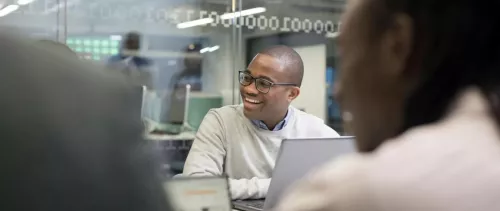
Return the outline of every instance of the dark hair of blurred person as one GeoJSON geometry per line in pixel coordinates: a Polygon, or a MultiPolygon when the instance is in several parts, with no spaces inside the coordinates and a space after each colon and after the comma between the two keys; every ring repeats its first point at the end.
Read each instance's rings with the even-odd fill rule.
{"type": "Polygon", "coordinates": [[[0,206],[0,210],[50,210],[55,211],[82,210],[105,211],[117,210],[164,211],[169,209],[159,177],[159,172],[150,152],[150,146],[142,140],[142,123],[137,117],[131,88],[120,78],[89,64],[63,56],[54,49],[48,49],[36,42],[0,30],[0,62],[3,68],[0,72],[0,109],[1,159],[2,173],[0,181],[0,191],[4,197],[0,206]]]}
{"type": "Polygon", "coordinates": [[[133,32],[130,32],[125,35],[124,42],[122,43],[123,47],[123,49],[132,50],[139,50],[141,47],[141,36],[139,32],[131,31],[133,32]]]}
{"type": "Polygon", "coordinates": [[[363,154],[340,159],[327,165],[307,178],[283,202],[279,210],[288,211],[301,210],[364,210],[379,211],[383,210],[430,211],[500,210],[500,165],[500,35],[500,1],[494,0],[348,0],[337,43],[341,62],[336,93],[346,118],[346,125],[356,137],[358,148],[363,154]]]}
{"type": "Polygon", "coordinates": [[[371,151],[377,148],[383,141],[396,136],[414,127],[435,122],[443,118],[456,100],[465,89],[475,87],[479,89],[483,97],[489,101],[492,116],[498,121],[500,108],[496,102],[500,93],[500,25],[498,12],[494,8],[500,5],[499,1],[484,1],[462,0],[455,1],[437,0],[372,0],[366,1],[350,0],[343,22],[342,32],[338,40],[342,63],[340,76],[339,99],[345,110],[353,114],[354,119],[350,125],[357,136],[360,150],[371,151]],[[347,27],[357,23],[364,27],[347,27]]]}

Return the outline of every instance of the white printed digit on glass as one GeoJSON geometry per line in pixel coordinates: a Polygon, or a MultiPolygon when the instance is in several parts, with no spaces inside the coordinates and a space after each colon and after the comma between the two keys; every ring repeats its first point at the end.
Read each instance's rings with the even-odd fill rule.
{"type": "Polygon", "coordinates": [[[279,27],[280,23],[277,17],[275,16],[271,16],[271,18],[269,20],[269,28],[273,30],[274,31],[276,31],[279,27]],[[274,24],[273,22],[274,20],[274,24]]]}
{"type": "Polygon", "coordinates": [[[257,24],[259,28],[259,29],[264,30],[266,29],[268,25],[266,17],[261,15],[257,20],[257,24]]]}
{"type": "Polygon", "coordinates": [[[256,24],[256,20],[255,16],[251,15],[250,15],[246,17],[245,26],[246,24],[247,28],[251,30],[255,28],[256,24]]]}

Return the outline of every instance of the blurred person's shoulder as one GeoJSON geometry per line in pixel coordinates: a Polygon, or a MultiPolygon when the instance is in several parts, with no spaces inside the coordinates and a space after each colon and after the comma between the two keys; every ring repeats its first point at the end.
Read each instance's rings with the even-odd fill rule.
{"type": "Polygon", "coordinates": [[[352,155],[331,161],[307,177],[304,181],[300,182],[282,204],[280,211],[310,210],[310,205],[319,210],[457,210],[485,210],[489,205],[500,209],[500,203],[496,198],[500,193],[500,140],[495,122],[491,118],[485,102],[481,98],[477,92],[472,91],[464,94],[447,117],[435,123],[414,128],[395,138],[384,143],[374,153],[352,155]]]}
{"type": "Polygon", "coordinates": [[[486,101],[477,90],[467,90],[459,98],[449,111],[447,116],[436,122],[411,129],[400,136],[382,145],[365,163],[367,167],[363,173],[369,175],[369,191],[376,196],[376,204],[384,204],[384,208],[396,210],[416,210],[422,208],[429,210],[471,210],[500,209],[500,203],[496,198],[500,193],[500,138],[497,125],[491,115],[486,101]]]}
{"type": "MultiPolygon", "coordinates": [[[[497,125],[490,112],[489,106],[478,90],[470,89],[462,93],[458,100],[454,103],[446,116],[437,122],[413,128],[392,140],[388,141],[384,144],[375,152],[376,164],[383,165],[401,165],[402,161],[409,163],[420,164],[429,167],[433,165],[439,165],[438,160],[449,160],[462,161],[459,159],[455,160],[454,156],[458,155],[462,158],[466,158],[470,156],[476,157],[498,155],[490,158],[500,159],[500,138],[497,125]],[[390,161],[399,156],[399,162],[390,161]]],[[[452,162],[458,165],[463,165],[463,163],[457,162],[452,162]]],[[[443,164],[448,167],[453,164],[443,164]]]]}

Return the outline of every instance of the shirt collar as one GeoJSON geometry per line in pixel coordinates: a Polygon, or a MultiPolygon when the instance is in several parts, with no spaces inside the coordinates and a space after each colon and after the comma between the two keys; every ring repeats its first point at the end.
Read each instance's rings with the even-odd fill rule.
{"type": "MultiPolygon", "coordinates": [[[[286,115],[285,115],[284,119],[279,122],[274,128],[272,131],[278,131],[284,128],[288,122],[288,121],[290,117],[290,108],[289,108],[286,115]]],[[[266,130],[270,130],[263,121],[259,120],[251,120],[253,124],[262,129],[266,130]]]]}

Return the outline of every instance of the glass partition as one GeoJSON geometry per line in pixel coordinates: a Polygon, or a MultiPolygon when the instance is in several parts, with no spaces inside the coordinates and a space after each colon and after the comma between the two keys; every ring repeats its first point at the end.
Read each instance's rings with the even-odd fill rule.
{"type": "Polygon", "coordinates": [[[332,90],[336,71],[335,46],[335,38],[338,34],[339,26],[339,19],[345,3],[343,0],[314,0],[310,1],[290,0],[273,0],[267,1],[243,0],[242,14],[248,14],[240,19],[244,53],[243,59],[247,65],[257,53],[267,47],[280,44],[293,47],[301,56],[304,62],[305,72],[300,96],[293,102],[294,106],[321,118],[337,131],[342,132],[341,118],[338,106],[333,97],[332,90]]]}
{"type": "Polygon", "coordinates": [[[242,28],[237,22],[242,14],[238,13],[243,4],[241,0],[145,0],[141,1],[133,0],[0,0],[0,25],[11,26],[24,32],[37,39],[58,41],[65,44],[77,54],[82,60],[104,66],[106,70],[125,75],[135,82],[140,81],[142,95],[136,100],[143,105],[140,112],[147,125],[147,139],[158,140],[171,140],[157,143],[162,144],[161,150],[175,150],[161,154],[168,155],[168,165],[174,165],[169,161],[184,159],[196,130],[207,111],[211,108],[238,103],[239,99],[238,88],[236,81],[236,70],[241,68],[244,64],[242,37],[242,28]]]}
{"type": "Polygon", "coordinates": [[[7,25],[19,28],[37,39],[46,39],[55,40],[65,43],[83,59],[109,66],[110,60],[124,57],[122,47],[127,33],[136,32],[140,35],[140,49],[136,54],[148,61],[155,72],[151,76],[151,90],[158,94],[153,97],[147,117],[153,121],[168,122],[168,111],[175,108],[161,105],[166,94],[170,90],[190,84],[193,98],[219,98],[222,105],[241,103],[235,73],[246,66],[257,52],[272,45],[282,44],[294,47],[302,56],[305,64],[305,75],[301,95],[293,105],[322,118],[337,130],[342,130],[340,113],[331,92],[336,71],[334,39],[338,31],[340,14],[344,6],[344,0],[314,0],[310,1],[288,0],[189,0],[147,0],[141,1],[119,0],[5,0],[1,3],[0,18],[0,25],[7,25]]]}
{"type": "Polygon", "coordinates": [[[64,10],[59,10],[57,7],[57,1],[53,0],[54,1],[45,0],[47,1],[21,0],[0,0],[0,26],[9,26],[21,31],[36,39],[47,40],[62,40],[64,36],[64,24],[63,20],[64,14],[64,10]]]}
{"type": "MultiPolygon", "coordinates": [[[[237,103],[233,72],[237,63],[235,58],[241,45],[241,38],[232,20],[237,11],[239,1],[202,0],[184,1],[172,1],[150,0],[139,1],[123,0],[91,0],[83,1],[67,0],[65,21],[67,30],[65,42],[84,59],[108,65],[113,59],[126,57],[122,48],[128,33],[133,32],[141,35],[140,42],[139,56],[150,61],[155,73],[151,75],[153,87],[149,87],[143,116],[156,124],[158,130],[178,130],[169,128],[169,124],[177,123],[171,115],[184,111],[181,105],[172,105],[170,96],[174,90],[190,85],[191,97],[195,103],[190,105],[206,111],[215,105],[213,99],[221,105],[237,103]]],[[[195,130],[201,119],[202,112],[190,112],[188,107],[188,117],[195,130]]]]}
{"type": "Polygon", "coordinates": [[[321,118],[337,131],[342,132],[340,113],[332,93],[336,73],[335,38],[338,33],[340,14],[344,6],[344,0],[314,0],[310,1],[286,0],[142,0],[0,0],[0,25],[17,28],[37,39],[58,41],[67,45],[83,60],[105,66],[109,70],[139,80],[142,86],[137,101],[142,104],[141,116],[147,123],[147,139],[159,140],[166,169],[174,173],[180,172],[196,130],[209,109],[225,105],[241,103],[236,71],[243,69],[259,51],[271,46],[281,44],[291,46],[301,55],[305,65],[305,74],[300,96],[293,102],[294,106],[321,118]]]}

